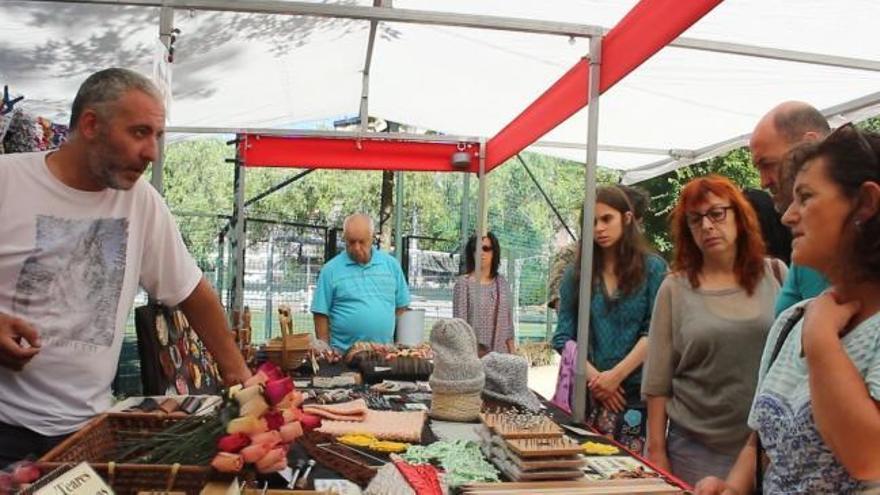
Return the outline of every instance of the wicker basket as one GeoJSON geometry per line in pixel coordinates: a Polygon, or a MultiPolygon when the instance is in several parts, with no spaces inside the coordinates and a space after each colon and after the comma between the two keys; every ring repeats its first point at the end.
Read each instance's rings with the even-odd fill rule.
{"type": "Polygon", "coordinates": [[[301,333],[299,334],[287,334],[278,338],[272,339],[266,343],[265,347],[267,359],[285,370],[294,370],[301,366],[303,362],[307,357],[310,346],[309,333],[301,333]]]}
{"type": "Polygon", "coordinates": [[[178,418],[148,414],[118,413],[107,413],[97,417],[78,432],[72,435],[41,458],[38,462],[41,471],[46,472],[62,465],[86,461],[104,478],[117,494],[135,494],[140,491],[181,491],[191,494],[198,494],[208,480],[213,470],[208,466],[182,465],[116,464],[111,458],[117,450],[117,443],[123,439],[119,431],[139,431],[146,437],[151,433],[163,430],[172,425],[178,418]]]}

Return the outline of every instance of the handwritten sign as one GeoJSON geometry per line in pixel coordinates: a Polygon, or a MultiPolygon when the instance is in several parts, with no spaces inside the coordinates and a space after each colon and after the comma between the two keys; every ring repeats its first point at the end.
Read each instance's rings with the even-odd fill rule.
{"type": "Polygon", "coordinates": [[[50,482],[45,486],[37,491],[35,495],[112,495],[114,492],[94,470],[89,464],[84,462],[77,465],[50,482]]]}

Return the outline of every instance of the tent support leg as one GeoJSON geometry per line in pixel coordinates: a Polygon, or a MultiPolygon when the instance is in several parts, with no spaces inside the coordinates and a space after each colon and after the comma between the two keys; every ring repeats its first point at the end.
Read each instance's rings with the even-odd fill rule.
{"type": "Polygon", "coordinates": [[[590,307],[592,283],[592,266],[597,158],[599,107],[599,87],[601,63],[602,37],[593,37],[590,42],[588,102],[588,125],[584,199],[581,244],[577,339],[577,358],[576,362],[574,404],[572,404],[574,422],[583,423],[585,419],[587,375],[587,364],[589,337],[590,307]]]}

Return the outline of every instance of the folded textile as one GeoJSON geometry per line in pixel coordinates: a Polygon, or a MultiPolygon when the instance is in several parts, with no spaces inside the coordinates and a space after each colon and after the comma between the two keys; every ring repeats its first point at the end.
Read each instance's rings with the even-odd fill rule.
{"type": "Polygon", "coordinates": [[[317,431],[335,436],[357,433],[371,434],[381,440],[395,440],[416,443],[420,442],[422,430],[427,416],[426,411],[412,411],[404,412],[367,410],[365,419],[361,422],[347,421],[325,420],[317,431]]]}
{"type": "Polygon", "coordinates": [[[410,464],[404,461],[397,456],[392,456],[392,460],[394,464],[405,478],[407,483],[415,490],[418,495],[443,495],[443,491],[439,480],[437,468],[430,464],[410,464]]]}
{"type": "Polygon", "coordinates": [[[366,402],[362,399],[355,400],[339,404],[330,405],[320,404],[311,404],[303,406],[303,412],[331,420],[350,422],[361,422],[365,420],[368,410],[366,402]]]}

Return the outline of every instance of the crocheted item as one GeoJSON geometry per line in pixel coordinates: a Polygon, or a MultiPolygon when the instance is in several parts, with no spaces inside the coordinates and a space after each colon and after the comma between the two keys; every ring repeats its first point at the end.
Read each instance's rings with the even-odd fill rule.
{"type": "Polygon", "coordinates": [[[422,411],[401,412],[391,411],[381,411],[367,410],[366,419],[361,422],[325,420],[317,431],[335,436],[359,433],[371,434],[382,440],[392,440],[419,443],[426,418],[426,413],[422,411]]]}
{"type": "Polygon", "coordinates": [[[405,454],[401,455],[402,459],[413,464],[423,464],[438,461],[445,471],[444,482],[447,487],[454,488],[468,483],[479,482],[499,482],[498,471],[483,456],[477,443],[469,441],[458,440],[453,442],[439,441],[427,446],[412,446],[405,454]]]}
{"type": "Polygon", "coordinates": [[[397,456],[392,456],[393,463],[402,474],[408,484],[419,495],[443,495],[443,491],[438,476],[438,472],[437,468],[429,464],[423,464],[415,465],[407,463],[402,460],[397,456]]]}
{"type": "Polygon", "coordinates": [[[538,412],[541,408],[541,403],[537,398],[528,388],[528,361],[523,357],[512,354],[492,352],[483,356],[482,361],[485,370],[486,382],[482,393],[490,398],[515,405],[533,412],[538,412]]]}
{"type": "MultiPolygon", "coordinates": [[[[331,420],[344,421],[364,421],[368,410],[366,402],[362,399],[353,400],[353,401],[332,405],[312,404],[303,406],[303,412],[331,420]]],[[[328,423],[325,420],[324,424],[328,423]]]]}
{"type": "Polygon", "coordinates": [[[429,381],[432,391],[448,394],[459,393],[470,393],[482,391],[485,379],[482,363],[478,359],[476,338],[472,329],[464,320],[455,318],[437,321],[432,328],[431,335],[431,344],[434,354],[434,369],[429,381]]]}
{"type": "Polygon", "coordinates": [[[416,493],[409,485],[401,472],[393,463],[389,463],[379,469],[375,476],[363,492],[364,495],[416,495],[416,493]]]}
{"type": "Polygon", "coordinates": [[[481,410],[483,402],[479,392],[475,392],[468,394],[447,394],[434,392],[431,401],[430,417],[448,421],[469,422],[478,420],[481,410]]]}

